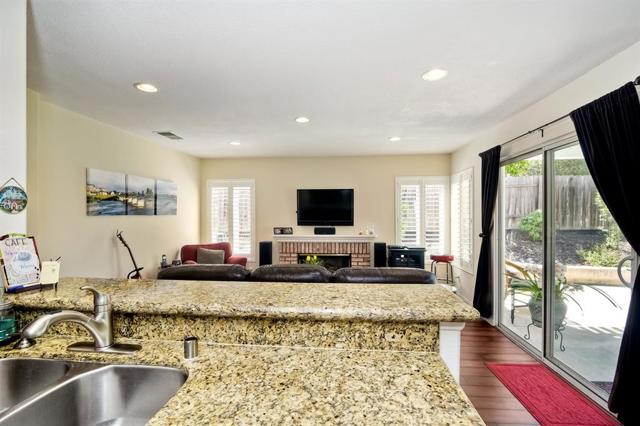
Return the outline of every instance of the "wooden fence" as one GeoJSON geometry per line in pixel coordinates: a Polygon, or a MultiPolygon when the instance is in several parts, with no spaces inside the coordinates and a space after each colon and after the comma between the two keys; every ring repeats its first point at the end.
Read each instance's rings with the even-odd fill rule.
{"type": "MultiPolygon", "coordinates": [[[[593,229],[602,227],[602,222],[596,202],[597,191],[590,176],[556,176],[554,193],[555,197],[555,222],[557,227],[561,229],[593,229]]],[[[504,200],[505,216],[507,228],[517,228],[521,218],[538,209],[542,209],[543,195],[543,178],[539,176],[528,176],[516,177],[506,176],[505,181],[505,196],[504,200]]]]}

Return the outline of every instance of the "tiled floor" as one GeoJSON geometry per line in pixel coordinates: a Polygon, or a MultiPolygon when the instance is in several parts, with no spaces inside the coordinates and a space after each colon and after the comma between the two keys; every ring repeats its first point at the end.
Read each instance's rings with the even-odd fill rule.
{"type": "Polygon", "coordinates": [[[483,321],[467,323],[462,335],[461,364],[461,385],[488,426],[533,425],[539,424],[526,410],[520,403],[485,366],[484,362],[534,362],[535,360],[512,342],[496,329],[483,321]]]}

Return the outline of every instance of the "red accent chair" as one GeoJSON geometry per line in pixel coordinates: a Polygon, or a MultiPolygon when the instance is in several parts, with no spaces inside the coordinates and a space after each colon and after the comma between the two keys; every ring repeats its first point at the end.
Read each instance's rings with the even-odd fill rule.
{"type": "Polygon", "coordinates": [[[183,264],[197,264],[197,252],[198,248],[203,248],[213,250],[224,250],[224,264],[237,264],[245,267],[247,263],[247,258],[243,256],[233,256],[231,244],[227,242],[222,242],[220,243],[198,244],[186,245],[181,248],[180,256],[183,264]]]}

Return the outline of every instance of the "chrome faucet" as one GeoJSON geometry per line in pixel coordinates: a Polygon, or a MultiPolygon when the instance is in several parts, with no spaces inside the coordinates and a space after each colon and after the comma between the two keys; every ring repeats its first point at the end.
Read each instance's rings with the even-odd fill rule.
{"type": "Polygon", "coordinates": [[[109,295],[101,292],[91,286],[82,286],[81,290],[92,291],[94,300],[94,319],[81,312],[67,310],[55,311],[38,317],[23,329],[21,333],[21,338],[15,346],[19,349],[25,349],[35,344],[37,338],[43,335],[54,324],[62,322],[69,322],[78,324],[85,328],[93,338],[94,342],[78,342],[69,346],[68,350],[75,351],[118,353],[131,353],[140,349],[140,345],[124,344],[115,344],[113,337],[113,331],[111,299],[109,295]]]}

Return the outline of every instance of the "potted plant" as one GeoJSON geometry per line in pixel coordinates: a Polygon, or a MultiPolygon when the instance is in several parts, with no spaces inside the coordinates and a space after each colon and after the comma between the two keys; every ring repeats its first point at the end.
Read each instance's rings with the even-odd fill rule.
{"type": "Polygon", "coordinates": [[[319,259],[317,255],[307,255],[305,259],[305,263],[311,265],[321,266],[323,265],[323,261],[320,259],[319,259]]]}
{"type": "MultiPolygon", "coordinates": [[[[508,279],[508,285],[513,292],[529,294],[530,298],[527,305],[530,312],[532,323],[538,327],[542,327],[543,313],[543,289],[539,274],[529,270],[511,261],[506,261],[507,269],[505,273],[508,279]]],[[[584,290],[586,287],[598,293],[615,307],[620,308],[620,306],[604,291],[596,287],[568,283],[566,278],[561,271],[556,271],[556,278],[554,288],[554,310],[553,315],[554,325],[554,329],[559,329],[562,325],[565,319],[567,311],[567,301],[574,302],[582,312],[582,307],[573,295],[584,290]]]]}

